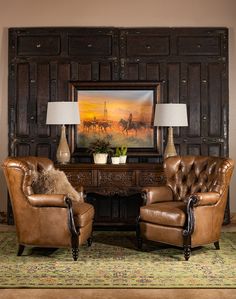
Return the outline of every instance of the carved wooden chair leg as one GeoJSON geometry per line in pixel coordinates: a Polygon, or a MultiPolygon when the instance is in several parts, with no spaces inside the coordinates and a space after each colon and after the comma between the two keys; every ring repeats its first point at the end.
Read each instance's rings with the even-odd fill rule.
{"type": "Polygon", "coordinates": [[[68,225],[71,235],[71,242],[72,252],[72,256],[75,262],[78,258],[79,252],[79,238],[80,232],[78,231],[77,233],[77,230],[75,226],[74,219],[73,215],[72,202],[70,198],[66,198],[65,202],[66,202],[68,209],[68,225]]]}
{"type": "Polygon", "coordinates": [[[217,242],[214,242],[214,247],[215,245],[216,250],[220,250],[220,248],[219,241],[215,241],[217,242]]]}
{"type": "Polygon", "coordinates": [[[191,229],[190,231],[188,227],[187,229],[183,231],[183,241],[184,257],[187,262],[188,261],[191,255],[191,229]]]}
{"type": "Polygon", "coordinates": [[[72,247],[72,256],[74,261],[77,261],[79,254],[79,249],[78,238],[73,238],[73,235],[71,239],[72,247]]]}
{"type": "Polygon", "coordinates": [[[188,261],[191,255],[191,246],[186,244],[185,246],[184,244],[184,257],[186,261],[188,261]]]}
{"type": "Polygon", "coordinates": [[[92,235],[87,239],[87,244],[89,248],[92,244],[93,242],[93,236],[92,235]]]}
{"type": "Polygon", "coordinates": [[[186,261],[188,261],[190,257],[191,253],[191,236],[194,230],[195,219],[194,216],[193,208],[197,201],[198,200],[196,196],[192,195],[192,197],[191,195],[187,204],[187,225],[183,231],[183,239],[184,257],[186,261]]]}
{"type": "Polygon", "coordinates": [[[142,250],[143,240],[140,236],[138,239],[137,237],[137,246],[139,250],[142,250]]]}
{"type": "MultiPolygon", "coordinates": [[[[87,246],[90,247],[91,247],[91,246],[93,242],[93,232],[94,228],[92,224],[92,231],[90,236],[87,240],[87,246]]],[[[93,218],[93,222],[94,224],[94,220],[93,218]]]]}
{"type": "Polygon", "coordinates": [[[21,256],[24,250],[25,246],[21,244],[19,244],[18,249],[17,256],[21,256]]]}
{"type": "Polygon", "coordinates": [[[142,249],[143,241],[142,236],[141,238],[140,226],[139,222],[140,220],[140,216],[138,216],[136,222],[136,238],[138,250],[139,248],[140,250],[142,249]]]}

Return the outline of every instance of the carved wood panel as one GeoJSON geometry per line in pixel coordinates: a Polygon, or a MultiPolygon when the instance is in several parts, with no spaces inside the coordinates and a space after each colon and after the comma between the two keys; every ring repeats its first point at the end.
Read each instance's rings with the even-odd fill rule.
{"type": "MultiPolygon", "coordinates": [[[[91,27],[45,28],[9,28],[9,155],[17,156],[28,155],[42,155],[55,159],[60,132],[59,126],[45,126],[47,101],[68,101],[68,81],[162,81],[162,102],[186,103],[188,108],[189,126],[181,128],[174,128],[174,137],[178,154],[194,154],[228,156],[228,28],[99,28],[91,27]]],[[[167,130],[163,128],[163,142],[166,142],[167,130]]],[[[148,179],[143,179],[143,184],[148,183],[148,179]]]]}

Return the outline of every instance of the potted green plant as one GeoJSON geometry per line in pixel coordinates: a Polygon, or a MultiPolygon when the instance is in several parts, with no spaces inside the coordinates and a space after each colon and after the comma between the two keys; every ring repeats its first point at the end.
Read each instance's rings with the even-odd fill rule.
{"type": "Polygon", "coordinates": [[[127,157],[127,147],[123,145],[120,147],[120,163],[122,164],[126,163],[127,157]]]}
{"type": "Polygon", "coordinates": [[[90,143],[88,148],[88,152],[93,155],[95,165],[96,164],[106,164],[107,162],[108,155],[113,153],[113,151],[112,149],[109,141],[102,139],[96,139],[96,140],[90,143]]]}
{"type": "Polygon", "coordinates": [[[120,148],[118,147],[116,147],[115,153],[111,158],[112,164],[119,164],[120,162],[120,148]]]}

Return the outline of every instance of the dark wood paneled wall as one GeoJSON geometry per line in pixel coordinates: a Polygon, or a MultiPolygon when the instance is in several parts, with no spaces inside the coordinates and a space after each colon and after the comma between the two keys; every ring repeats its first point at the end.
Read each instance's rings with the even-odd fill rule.
{"type": "MultiPolygon", "coordinates": [[[[47,101],[68,100],[68,81],[161,81],[163,86],[163,102],[186,103],[188,108],[189,126],[174,129],[175,140],[177,151],[181,154],[228,156],[228,30],[224,28],[78,28],[58,28],[9,28],[9,155],[17,156],[28,155],[40,155],[54,158],[59,134],[59,128],[45,125],[47,101]]],[[[164,129],[164,143],[166,134],[164,129]]]]}

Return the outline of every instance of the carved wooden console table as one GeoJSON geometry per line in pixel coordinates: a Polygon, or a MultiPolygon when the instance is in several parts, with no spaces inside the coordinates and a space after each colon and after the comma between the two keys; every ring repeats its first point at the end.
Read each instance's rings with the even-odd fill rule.
{"type": "Polygon", "coordinates": [[[129,163],[121,165],[111,165],[113,164],[100,165],[88,164],[75,164],[57,165],[57,167],[65,172],[69,180],[74,187],[81,185],[83,186],[87,194],[87,201],[94,205],[95,209],[95,227],[117,227],[134,228],[136,218],[139,212],[139,208],[142,203],[140,192],[144,187],[153,186],[158,186],[164,184],[164,178],[162,164],[138,163],[129,163]]]}

